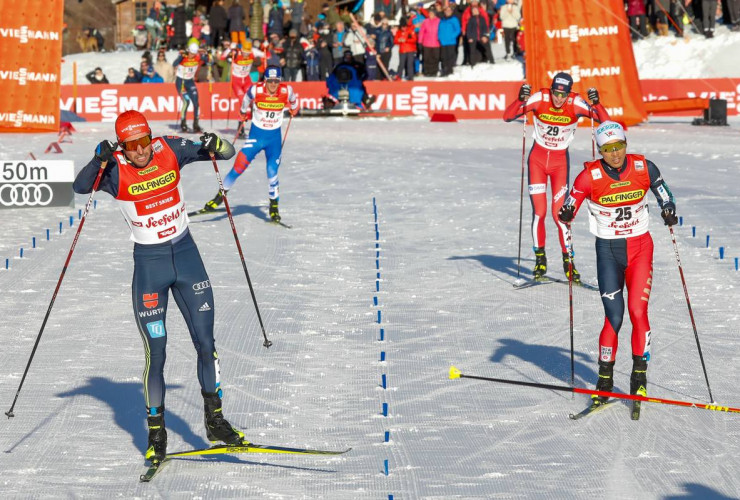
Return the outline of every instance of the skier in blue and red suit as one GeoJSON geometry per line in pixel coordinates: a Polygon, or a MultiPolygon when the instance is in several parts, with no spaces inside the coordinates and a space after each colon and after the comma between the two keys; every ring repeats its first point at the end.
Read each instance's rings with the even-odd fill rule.
{"type": "Polygon", "coordinates": [[[231,144],[211,133],[206,133],[196,142],[173,136],[152,138],[151,130],[144,115],[136,111],[126,111],[117,118],[115,125],[117,142],[103,141],[97,146],[94,157],[76,177],[73,187],[76,193],[89,193],[104,160],[108,162],[98,189],[108,193],[116,199],[131,232],[130,238],[134,241],[134,269],[132,291],[135,317],[145,348],[144,392],[149,428],[148,448],[144,456],[153,463],[162,461],[166,454],[167,437],[164,420],[165,383],[164,379],[167,333],[165,326],[168,298],[170,290],[183,315],[197,353],[197,373],[204,401],[206,430],[209,440],[234,444],[243,443],[244,434],[229,425],[222,413],[219,361],[214,342],[214,301],[210,282],[198,250],[189,230],[182,186],[180,182],[182,166],[193,162],[210,160],[210,153],[223,160],[232,158],[236,152],[231,144]]]}
{"type": "MultiPolygon", "coordinates": [[[[568,191],[569,173],[569,146],[573,140],[580,118],[592,116],[600,123],[609,119],[607,111],[599,101],[599,92],[594,88],[588,89],[587,93],[591,106],[577,93],[572,92],[573,79],[569,74],[560,72],[556,74],[549,89],[543,88],[530,96],[531,88],[526,83],[521,86],[518,99],[508,106],[504,113],[504,121],[509,122],[532,111],[534,127],[534,142],[528,158],[528,189],[533,212],[532,228],[533,246],[536,261],[533,273],[534,279],[543,279],[547,270],[547,260],[545,250],[545,218],[547,214],[547,182],[549,177],[551,192],[551,213],[558,229],[565,275],[569,278],[570,254],[567,247],[565,226],[557,221],[557,214],[568,191]]],[[[580,284],[580,276],[573,264],[573,281],[580,284]]]]}
{"type": "MultiPolygon", "coordinates": [[[[653,242],[648,229],[649,218],[646,194],[649,189],[657,198],[665,225],[672,226],[678,222],[673,196],[655,164],[639,154],[627,154],[627,142],[623,127],[616,122],[606,121],[596,129],[596,139],[602,159],[585,163],[558,215],[561,222],[569,225],[584,200],[588,200],[590,232],[596,236],[596,248],[598,283],[605,314],[605,321],[599,337],[599,378],[595,388],[600,391],[613,391],[613,370],[617,353],[618,335],[622,323],[625,306],[623,292],[626,284],[628,296],[627,306],[633,328],[631,343],[633,367],[630,379],[630,394],[647,395],[647,365],[650,358],[651,332],[648,316],[648,304],[652,283],[653,242]]],[[[593,404],[605,403],[607,398],[593,396],[593,404]]]]}
{"type": "Polygon", "coordinates": [[[176,78],[175,82],[177,91],[183,101],[183,105],[180,112],[181,120],[181,131],[185,133],[189,132],[186,121],[186,114],[191,101],[193,104],[194,116],[192,133],[203,133],[199,125],[199,108],[198,93],[195,81],[195,76],[200,66],[209,64],[209,57],[205,52],[201,52],[199,44],[195,41],[191,41],[188,45],[187,52],[182,50],[172,64],[176,69],[176,78]]]}

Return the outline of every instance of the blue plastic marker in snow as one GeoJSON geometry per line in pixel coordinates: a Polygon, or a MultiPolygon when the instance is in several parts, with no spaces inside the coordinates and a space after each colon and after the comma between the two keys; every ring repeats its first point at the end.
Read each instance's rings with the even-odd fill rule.
{"type": "Polygon", "coordinates": [[[681,216],[679,216],[679,226],[682,226],[683,224],[683,217],[681,216]]]}
{"type": "Polygon", "coordinates": [[[379,281],[376,280],[376,291],[379,291],[380,286],[379,285],[379,281]]]}
{"type": "Polygon", "coordinates": [[[385,361],[386,355],[385,351],[381,351],[380,354],[380,361],[383,362],[385,361]]]}
{"type": "Polygon", "coordinates": [[[734,260],[735,264],[735,270],[738,271],[739,265],[740,264],[738,256],[737,258],[736,256],[734,260]]]}
{"type": "Polygon", "coordinates": [[[696,237],[696,227],[694,226],[692,226],[692,237],[696,237]]]}
{"type": "Polygon", "coordinates": [[[97,200],[94,200],[93,204],[93,208],[95,209],[97,204],[97,200]]]}
{"type": "Polygon", "coordinates": [[[46,238],[48,242],[50,239],[50,229],[46,229],[46,238]]]}
{"type": "Polygon", "coordinates": [[[23,256],[23,249],[21,246],[20,251],[20,257],[22,260],[23,256]]]}
{"type": "Polygon", "coordinates": [[[710,239],[710,235],[707,235],[706,238],[706,247],[709,248],[710,239]]]}
{"type": "Polygon", "coordinates": [[[72,227],[74,223],[74,218],[75,217],[71,216],[69,218],[69,223],[70,227],[72,227]]]}
{"type": "Polygon", "coordinates": [[[377,316],[377,321],[379,325],[381,322],[381,311],[378,311],[377,316]]]}
{"type": "Polygon", "coordinates": [[[381,385],[383,389],[387,389],[387,378],[386,374],[382,374],[381,379],[381,385]]]}
{"type": "MultiPolygon", "coordinates": [[[[380,330],[380,339],[378,340],[383,341],[384,341],[384,330],[382,327],[380,330]]],[[[737,259],[736,260],[737,262],[737,259]]]]}
{"type": "Polygon", "coordinates": [[[78,211],[78,219],[81,219],[82,214],[82,210],[80,208],[78,211]]]}
{"type": "Polygon", "coordinates": [[[386,402],[382,403],[382,415],[385,417],[389,416],[388,415],[388,404],[389,403],[386,402]]]}
{"type": "Polygon", "coordinates": [[[384,442],[389,442],[390,432],[391,431],[385,431],[384,438],[384,442]]]}
{"type": "Polygon", "coordinates": [[[377,306],[378,304],[378,300],[377,296],[374,296],[373,298],[374,306],[377,306]]]}
{"type": "Polygon", "coordinates": [[[388,459],[385,459],[384,462],[384,473],[387,477],[389,474],[389,463],[388,459]]]}
{"type": "Polygon", "coordinates": [[[36,247],[36,238],[34,237],[32,237],[32,248],[35,249],[36,247]]]}
{"type": "Polygon", "coordinates": [[[719,256],[720,260],[724,259],[724,248],[725,247],[721,246],[719,248],[719,256]]]}
{"type": "Polygon", "coordinates": [[[62,229],[63,225],[61,221],[59,224],[59,234],[63,233],[62,232],[62,229]]]}
{"type": "MultiPolygon", "coordinates": [[[[7,271],[9,268],[9,260],[10,259],[6,258],[6,267],[5,267],[7,271]]],[[[737,267],[737,258],[736,260],[736,269],[737,267]]]]}

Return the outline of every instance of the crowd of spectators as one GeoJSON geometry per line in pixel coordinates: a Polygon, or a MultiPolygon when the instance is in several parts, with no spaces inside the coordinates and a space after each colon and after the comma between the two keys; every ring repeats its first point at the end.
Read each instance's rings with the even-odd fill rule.
{"type": "MultiPolygon", "coordinates": [[[[187,11],[183,1],[174,8],[155,2],[142,29],[146,30],[146,48],[157,53],[156,63],[146,51],[139,68],[130,68],[125,83],[142,82],[174,82],[174,70],[166,58],[164,49],[182,49],[194,39],[208,55],[209,65],[199,70],[196,81],[229,81],[229,59],[221,56],[230,46],[253,52],[255,79],[269,65],[281,66],[287,81],[324,81],[349,50],[356,63],[365,64],[367,79],[413,80],[416,76],[443,77],[450,75],[458,64],[473,66],[480,63],[495,64],[491,43],[503,43],[505,52],[504,60],[524,59],[522,0],[436,0],[413,4],[391,0],[375,0],[376,12],[366,21],[351,12],[348,3],[331,6],[325,2],[316,18],[304,12],[304,0],[251,0],[248,12],[235,0],[215,0],[209,11],[203,6],[187,11]],[[398,54],[397,65],[390,67],[394,46],[398,54]],[[186,31],[189,20],[192,30],[186,31]]],[[[740,31],[740,0],[623,0],[633,39],[638,40],[653,34],[683,36],[685,29],[692,29],[709,38],[713,37],[717,17],[733,31],[740,31]]],[[[101,81],[91,74],[90,80],[101,81]]]]}

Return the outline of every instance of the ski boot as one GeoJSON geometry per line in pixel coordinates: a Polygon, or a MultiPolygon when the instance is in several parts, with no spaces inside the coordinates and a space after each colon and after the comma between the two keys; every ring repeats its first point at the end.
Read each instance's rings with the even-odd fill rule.
{"type": "Polygon", "coordinates": [[[544,247],[534,248],[535,254],[535,264],[533,272],[533,279],[538,280],[544,279],[547,268],[547,260],[544,247]]]}
{"type": "Polygon", "coordinates": [[[269,199],[269,215],[272,222],[276,223],[280,222],[281,218],[278,209],[278,199],[269,199]]]}
{"type": "Polygon", "coordinates": [[[221,441],[229,445],[237,445],[249,443],[244,438],[244,434],[236,429],[223,417],[222,410],[221,390],[215,393],[201,392],[204,399],[204,420],[207,433],[207,438],[212,442],[216,442],[221,441]]]}
{"type": "Polygon", "coordinates": [[[164,419],[164,406],[154,408],[150,408],[147,419],[148,429],[148,447],[145,454],[145,458],[153,463],[162,461],[166,456],[167,436],[164,419]]]}
{"type": "MultiPolygon", "coordinates": [[[[647,357],[633,355],[633,367],[630,379],[630,394],[646,397],[647,393],[646,389],[647,385],[647,379],[646,375],[647,369],[647,357]]],[[[631,416],[632,420],[638,420],[640,416],[641,405],[641,401],[634,401],[633,399],[631,416]]]]}
{"type": "MultiPolygon", "coordinates": [[[[598,380],[596,384],[595,390],[607,392],[612,392],[613,388],[613,369],[616,361],[607,362],[605,361],[598,361],[599,369],[598,380]]],[[[597,406],[606,403],[609,398],[604,396],[592,395],[592,406],[597,406]]]]}
{"type": "Polygon", "coordinates": [[[199,125],[198,119],[196,117],[193,122],[193,127],[192,132],[195,133],[203,133],[203,131],[199,125]]]}
{"type": "Polygon", "coordinates": [[[186,133],[190,132],[187,126],[186,120],[183,117],[180,124],[181,132],[186,133]]]}
{"type": "Polygon", "coordinates": [[[223,195],[221,191],[219,191],[216,196],[205,204],[202,210],[206,212],[212,212],[216,210],[220,206],[223,201],[223,195]]]}
{"type": "Polygon", "coordinates": [[[568,252],[564,252],[562,255],[564,272],[567,279],[570,279],[570,268],[572,264],[573,278],[573,282],[577,284],[581,284],[580,275],[576,269],[574,261],[572,262],[568,252]]]}

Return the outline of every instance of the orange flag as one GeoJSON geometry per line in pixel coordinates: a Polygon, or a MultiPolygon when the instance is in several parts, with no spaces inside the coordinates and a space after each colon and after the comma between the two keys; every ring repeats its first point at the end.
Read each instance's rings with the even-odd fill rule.
{"type": "Polygon", "coordinates": [[[0,132],[44,132],[59,131],[61,58],[62,52],[63,0],[26,1],[0,0],[0,12],[7,13],[0,20],[0,132]]]}
{"type": "Polygon", "coordinates": [[[599,90],[601,103],[606,107],[612,119],[630,125],[644,121],[647,116],[633,52],[629,24],[626,17],[623,0],[576,0],[558,1],[524,0],[523,12],[524,16],[526,56],[526,79],[533,86],[533,90],[549,86],[555,74],[561,71],[569,73],[574,78],[574,90],[585,97],[588,88],[594,87],[599,90]]]}

